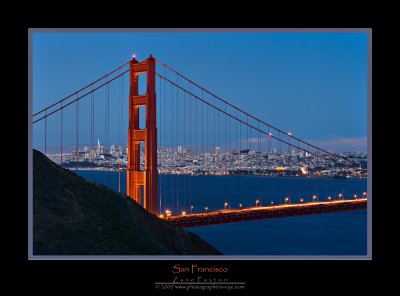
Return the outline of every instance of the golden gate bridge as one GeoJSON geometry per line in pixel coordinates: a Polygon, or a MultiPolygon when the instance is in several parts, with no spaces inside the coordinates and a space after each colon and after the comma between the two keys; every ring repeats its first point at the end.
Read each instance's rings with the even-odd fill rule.
{"type": "MultiPolygon", "coordinates": [[[[110,145],[110,135],[117,133],[119,147],[112,149],[117,151],[118,190],[121,191],[121,175],[126,169],[126,194],[151,213],[167,220],[179,227],[186,227],[253,220],[363,209],[367,208],[367,193],[353,184],[351,192],[344,192],[337,188],[335,179],[331,189],[322,194],[322,171],[330,169],[352,176],[352,183],[358,182],[365,169],[352,159],[316,146],[276,127],[252,115],[223,99],[169,66],[151,57],[139,63],[135,58],[62,99],[33,114],[33,127],[43,129],[43,152],[47,155],[47,147],[49,130],[59,126],[59,163],[65,166],[71,156],[76,168],[81,165],[79,143],[86,143],[83,158],[93,164],[101,153],[103,166],[110,168],[110,152],[103,148],[102,155],[98,138],[100,134],[106,146],[110,145]],[[313,175],[315,180],[308,183],[307,193],[301,192],[295,178],[288,178],[284,188],[279,195],[279,202],[261,203],[262,196],[273,194],[260,189],[254,204],[254,196],[249,196],[246,207],[245,202],[234,205],[229,199],[229,193],[225,194],[223,208],[196,207],[194,211],[193,200],[200,197],[191,195],[192,180],[182,175],[242,175],[250,172],[255,175],[271,175],[271,169],[266,169],[266,163],[272,160],[280,165],[274,170],[280,174],[291,174],[298,177],[313,175]],[[123,151],[125,114],[124,105],[124,77],[129,73],[127,150],[125,164],[122,157],[123,151]],[[65,134],[75,134],[72,155],[65,150],[65,134]],[[120,80],[120,93],[110,95],[110,85],[114,85],[120,80]],[[172,191],[166,192],[167,182],[171,182],[172,191]],[[169,200],[169,208],[161,208],[169,200]],[[183,208],[190,207],[190,211],[179,211],[183,208]],[[162,178],[166,174],[170,175],[170,179],[162,178]],[[215,148],[214,153],[210,152],[210,147],[215,148]]],[[[204,194],[209,194],[214,188],[207,187],[204,194]]],[[[227,186],[221,181],[220,187],[227,186]]]]}

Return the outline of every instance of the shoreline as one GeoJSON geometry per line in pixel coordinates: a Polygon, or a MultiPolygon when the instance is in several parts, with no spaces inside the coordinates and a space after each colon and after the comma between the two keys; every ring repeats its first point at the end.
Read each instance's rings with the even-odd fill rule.
{"type": "MultiPolygon", "coordinates": [[[[366,179],[368,178],[358,177],[340,178],[333,176],[325,176],[321,175],[315,176],[316,175],[308,176],[283,175],[276,174],[270,175],[248,174],[217,174],[219,173],[214,174],[212,173],[202,174],[192,173],[194,174],[186,173],[179,174],[175,173],[160,173],[160,172],[157,174],[162,175],[173,175],[177,176],[181,175],[198,176],[217,176],[215,177],[224,176],[235,176],[250,177],[254,176],[263,177],[290,177],[297,178],[295,177],[310,178],[326,178],[349,179],[366,179]]],[[[77,168],[75,167],[71,168],[67,168],[63,167],[71,171],[86,171],[109,172],[126,172],[126,169],[119,170],[117,169],[107,169],[95,167],[81,168],[77,168]]]]}

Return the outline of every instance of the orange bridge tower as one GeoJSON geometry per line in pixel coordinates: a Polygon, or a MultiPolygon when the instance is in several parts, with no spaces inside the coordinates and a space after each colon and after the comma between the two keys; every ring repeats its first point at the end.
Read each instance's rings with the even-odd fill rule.
{"type": "Polygon", "coordinates": [[[138,62],[134,56],[130,63],[130,82],[129,105],[128,149],[127,186],[127,195],[140,204],[141,204],[141,196],[143,192],[143,207],[152,214],[158,215],[158,181],[157,158],[157,137],[156,114],[156,98],[155,59],[151,56],[142,62],[138,62]],[[147,79],[147,89],[145,94],[139,95],[138,75],[146,73],[147,79]],[[146,124],[144,129],[140,129],[139,120],[139,107],[144,107],[146,111],[146,124]],[[142,171],[140,165],[140,144],[144,142],[144,166],[142,171]]]}

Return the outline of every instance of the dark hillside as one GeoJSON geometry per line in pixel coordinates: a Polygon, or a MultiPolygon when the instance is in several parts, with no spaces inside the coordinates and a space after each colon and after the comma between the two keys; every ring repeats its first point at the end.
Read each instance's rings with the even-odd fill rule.
{"type": "Polygon", "coordinates": [[[220,252],[191,232],[176,228],[167,222],[152,215],[132,200],[104,186],[89,182],[70,171],[62,168],[37,151],[33,150],[33,255],[172,255],[202,255],[221,254],[220,252]]]}

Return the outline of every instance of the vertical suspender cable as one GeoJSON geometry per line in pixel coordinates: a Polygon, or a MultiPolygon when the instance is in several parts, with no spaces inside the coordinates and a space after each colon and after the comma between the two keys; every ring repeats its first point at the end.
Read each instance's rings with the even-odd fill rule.
{"type": "Polygon", "coordinates": [[[76,166],[76,170],[78,169],[79,153],[79,101],[77,101],[76,104],[76,142],[75,149],[76,147],[75,154],[76,152],[75,158],[76,166]]]}
{"type": "MultiPolygon", "coordinates": [[[[110,138],[109,134],[110,122],[110,102],[109,104],[110,98],[110,83],[108,83],[107,86],[107,133],[106,144],[104,148],[104,153],[108,155],[110,155],[110,138]]],[[[106,186],[108,183],[108,176],[110,168],[110,160],[108,159],[106,163],[107,167],[106,176],[107,176],[106,181],[107,179],[106,186]]]]}
{"type": "MultiPolygon", "coordinates": [[[[197,161],[196,163],[198,166],[198,158],[199,160],[198,151],[198,105],[198,101],[199,100],[195,99],[195,157],[197,161]]],[[[198,169],[199,178],[201,178],[197,180],[201,181],[199,183],[201,182],[203,177],[199,171],[198,169]]],[[[197,201],[199,197],[200,196],[196,195],[195,201],[197,201]]]]}
{"type": "Polygon", "coordinates": [[[123,95],[123,84],[124,76],[122,76],[121,81],[121,92],[118,115],[119,123],[118,122],[119,130],[119,136],[118,143],[119,141],[118,148],[118,191],[120,194],[121,190],[121,159],[122,153],[121,148],[123,151],[122,136],[122,115],[123,95]]]}
{"type": "MultiPolygon", "coordinates": [[[[157,140],[158,146],[158,152],[157,159],[158,167],[161,167],[161,163],[162,157],[161,159],[162,151],[161,129],[162,123],[161,117],[162,105],[162,84],[161,77],[159,77],[159,94],[158,99],[159,105],[158,103],[159,108],[158,113],[159,117],[158,122],[159,127],[158,128],[158,142],[157,140]]],[[[158,185],[159,193],[159,213],[163,213],[162,208],[162,175],[159,175],[159,181],[158,185]]]]}
{"type": "MultiPolygon", "coordinates": [[[[282,163],[282,149],[281,144],[282,144],[280,140],[279,141],[279,153],[280,165],[284,165],[282,163]]],[[[280,205],[282,202],[282,188],[283,186],[280,181],[279,184],[280,191],[279,200],[280,205]]],[[[283,176],[283,171],[282,174],[283,176]]],[[[281,181],[283,180],[278,180],[281,181]]]]}
{"type": "MultiPolygon", "coordinates": [[[[109,84],[107,84],[107,88],[104,89],[104,95],[105,93],[104,100],[105,104],[104,109],[105,114],[104,115],[104,146],[103,151],[105,171],[104,174],[105,185],[107,186],[108,179],[107,181],[108,176],[107,165],[106,150],[108,146],[107,143],[107,139],[108,113],[108,108],[107,110],[108,105],[107,104],[109,84]]],[[[100,148],[98,152],[100,155],[101,151],[100,148]]]]}
{"type": "MultiPolygon", "coordinates": [[[[309,184],[307,184],[308,190],[307,201],[310,202],[310,176],[311,178],[310,169],[310,163],[308,160],[308,168],[307,166],[308,172],[307,171],[308,175],[308,179],[307,183],[309,184]]],[[[305,156],[307,160],[308,157],[309,145],[307,145],[307,152],[305,152],[305,156]]]]}
{"type": "Polygon", "coordinates": [[[318,184],[319,170],[318,172],[319,162],[319,152],[317,148],[317,159],[316,174],[316,198],[317,202],[319,199],[318,184]]]}
{"type": "Polygon", "coordinates": [[[290,141],[290,136],[289,134],[287,135],[288,141],[288,160],[289,164],[288,177],[288,194],[289,202],[291,202],[291,182],[292,164],[291,160],[290,141]]]}
{"type": "MultiPolygon", "coordinates": [[[[173,86],[171,83],[171,140],[172,156],[174,159],[174,149],[175,151],[174,144],[174,104],[173,86]]],[[[171,176],[171,207],[173,211],[174,205],[174,173],[172,169],[171,176]]],[[[179,215],[177,207],[175,213],[179,215]]]]}
{"type": "Polygon", "coordinates": [[[44,148],[45,154],[47,157],[47,110],[45,111],[44,130],[44,148]]]}
{"type": "MultiPolygon", "coordinates": [[[[186,173],[187,173],[186,158],[186,99],[185,92],[183,92],[183,128],[182,126],[183,132],[183,145],[182,154],[183,162],[183,166],[186,167],[186,172],[185,171],[182,177],[183,179],[183,194],[182,192],[184,203],[184,207],[186,207],[186,202],[187,198],[186,189],[187,177],[186,173]]],[[[190,202],[190,206],[191,208],[191,204],[190,202]]]]}
{"type": "MultiPolygon", "coordinates": [[[[191,117],[192,111],[192,103],[191,105],[192,98],[190,94],[189,96],[189,139],[190,155],[191,159],[193,159],[192,142],[192,115],[191,117]]],[[[191,175],[189,179],[189,203],[192,204],[192,176],[194,175],[191,175]]],[[[189,86],[190,92],[191,94],[191,83],[189,83],[189,86]]],[[[190,173],[193,173],[193,161],[192,164],[192,172],[190,173]]]]}
{"type": "MultiPolygon", "coordinates": [[[[202,164],[203,162],[203,168],[202,175],[203,173],[202,179],[203,183],[201,187],[202,187],[201,191],[202,196],[202,200],[204,200],[204,188],[207,181],[207,179],[204,173],[204,158],[203,160],[204,154],[204,137],[203,139],[204,131],[204,124],[203,126],[204,121],[203,114],[204,116],[203,107],[204,109],[204,104],[205,103],[201,102],[201,158],[199,159],[203,159],[202,164]]],[[[203,90],[201,90],[201,96],[203,100],[203,90]]],[[[198,205],[198,200],[196,200],[196,208],[198,205]]]]}
{"type": "MultiPolygon", "coordinates": [[[[297,169],[296,177],[297,175],[297,197],[298,199],[302,198],[300,192],[300,177],[301,177],[299,173],[301,171],[299,166],[297,169]]],[[[300,149],[299,142],[298,140],[297,147],[298,145],[297,154],[297,162],[299,165],[300,161],[300,149]]]]}
{"type": "MultiPolygon", "coordinates": [[[[176,91],[176,133],[176,144],[178,147],[179,143],[179,116],[180,118],[179,109],[179,88],[177,88],[176,91]]],[[[179,214],[179,177],[180,171],[178,171],[177,174],[177,179],[176,186],[177,184],[176,194],[177,210],[179,214]]],[[[177,85],[179,85],[178,81],[178,77],[179,77],[177,74],[177,85]]],[[[177,154],[177,159],[179,159],[179,154],[177,154]]]]}
{"type": "MultiPolygon", "coordinates": [[[[61,141],[60,142],[61,154],[60,163],[61,167],[63,163],[63,109],[61,109],[61,120],[60,131],[61,129],[60,137],[61,141]]],[[[61,103],[61,108],[63,105],[61,101],[61,103]]]]}
{"type": "MultiPolygon", "coordinates": [[[[272,194],[271,182],[272,174],[270,166],[270,162],[272,149],[271,144],[271,135],[269,126],[268,129],[268,134],[267,141],[268,141],[267,145],[268,165],[269,167],[267,176],[268,184],[268,191],[269,199],[273,199],[272,194]]],[[[272,203],[275,201],[271,200],[272,203]]]]}

